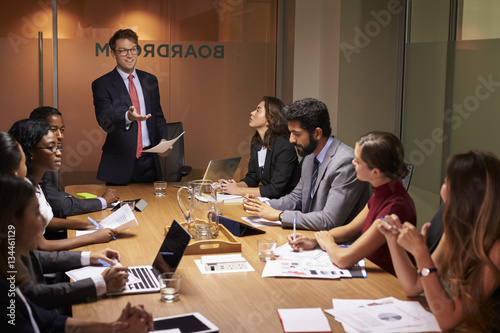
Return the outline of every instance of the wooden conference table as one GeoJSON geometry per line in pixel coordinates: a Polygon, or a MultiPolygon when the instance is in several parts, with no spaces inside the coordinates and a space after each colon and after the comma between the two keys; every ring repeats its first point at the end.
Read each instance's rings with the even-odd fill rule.
{"type": "MultiPolygon", "coordinates": [[[[406,297],[397,279],[371,262],[367,262],[368,278],[328,280],[291,278],[261,278],[265,263],[258,260],[257,240],[265,238],[277,239],[278,245],[284,244],[290,231],[277,227],[261,227],[267,234],[241,237],[237,239],[242,243],[242,254],[256,271],[250,272],[203,275],[194,263],[194,259],[200,259],[201,255],[185,255],[176,271],[182,275],[180,299],[173,303],[161,303],[159,293],[109,297],[105,297],[97,302],[73,306],[73,317],[78,318],[89,318],[105,321],[116,320],[126,303],[142,304],[156,317],[175,315],[190,312],[200,312],[220,328],[220,332],[283,332],[277,312],[278,308],[313,308],[332,309],[332,298],[357,299],[375,299],[392,296],[405,301],[406,297]]],[[[149,205],[144,211],[135,213],[139,226],[120,233],[115,241],[83,247],[77,250],[89,250],[94,251],[109,247],[119,251],[122,256],[123,266],[140,265],[151,265],[164,237],[164,227],[176,219],[180,222],[185,221],[176,201],[177,189],[169,183],[166,197],[155,197],[152,184],[132,184],[121,187],[113,187],[119,191],[121,200],[143,198],[149,205]]],[[[77,185],[65,187],[67,192],[74,195],[79,192],[87,192],[99,195],[105,191],[105,187],[100,185],[77,185]]],[[[224,205],[222,215],[241,221],[241,216],[247,216],[240,205],[224,205]]],[[[326,315],[330,323],[333,332],[343,332],[342,326],[330,315],[326,315]]],[[[101,219],[109,215],[110,210],[88,214],[95,219],[101,219]]],[[[425,305],[425,301],[421,296],[420,300],[425,305]]],[[[74,230],[69,236],[74,236],[74,230]]]]}

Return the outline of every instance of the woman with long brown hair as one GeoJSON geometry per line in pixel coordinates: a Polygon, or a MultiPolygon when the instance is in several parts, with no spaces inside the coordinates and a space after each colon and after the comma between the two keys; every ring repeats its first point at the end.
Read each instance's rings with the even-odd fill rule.
{"type": "Polygon", "coordinates": [[[247,175],[239,182],[232,180],[219,180],[222,192],[226,194],[241,195],[249,194],[258,197],[278,198],[292,191],[300,180],[300,168],[295,148],[289,141],[289,132],[286,119],[283,114],[284,105],[282,101],[274,97],[264,96],[262,100],[251,114],[248,125],[256,130],[252,139],[251,152],[247,175]]]}
{"type": "Polygon", "coordinates": [[[387,223],[380,224],[379,229],[386,237],[392,256],[397,275],[408,296],[417,296],[423,291],[430,307],[441,328],[446,331],[464,324],[468,331],[493,332],[500,331],[499,317],[500,313],[500,210],[498,206],[500,195],[500,161],[492,153],[477,151],[451,156],[447,164],[445,181],[441,189],[441,195],[444,202],[444,210],[443,217],[444,233],[438,246],[431,256],[425,242],[425,237],[429,224],[425,224],[420,232],[413,226],[407,223],[402,224],[396,215],[387,216],[387,223]],[[417,268],[409,261],[406,251],[410,252],[415,258],[417,268]]]}

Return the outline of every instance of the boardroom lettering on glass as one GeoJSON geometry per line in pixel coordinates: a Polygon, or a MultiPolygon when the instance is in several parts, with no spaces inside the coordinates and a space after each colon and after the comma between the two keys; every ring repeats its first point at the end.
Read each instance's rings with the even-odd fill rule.
{"type": "MultiPolygon", "coordinates": [[[[224,45],[217,45],[213,46],[205,45],[195,46],[191,44],[187,45],[179,44],[162,44],[158,45],[152,44],[146,44],[139,49],[138,56],[149,57],[154,57],[156,56],[166,58],[200,58],[205,59],[207,58],[224,59],[224,45]]],[[[102,45],[99,43],[95,43],[95,56],[97,57],[103,54],[108,57],[110,52],[108,43],[102,45]]]]}

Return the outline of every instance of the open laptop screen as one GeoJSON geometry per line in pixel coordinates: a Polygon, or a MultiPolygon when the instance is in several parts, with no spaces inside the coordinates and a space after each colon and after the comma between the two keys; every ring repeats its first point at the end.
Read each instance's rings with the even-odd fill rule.
{"type": "Polygon", "coordinates": [[[218,181],[220,179],[232,179],[234,176],[239,164],[241,157],[234,157],[230,158],[215,160],[211,160],[204,175],[203,179],[206,180],[218,181]]]}
{"type": "Polygon", "coordinates": [[[170,272],[174,272],[179,264],[191,238],[191,234],[175,220],[174,220],[171,225],[167,234],[153,263],[153,266],[161,273],[170,272]]]}

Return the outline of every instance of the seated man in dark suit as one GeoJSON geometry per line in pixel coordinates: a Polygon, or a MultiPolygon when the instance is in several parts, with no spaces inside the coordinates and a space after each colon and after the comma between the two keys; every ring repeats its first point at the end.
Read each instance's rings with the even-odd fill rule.
{"type": "Polygon", "coordinates": [[[124,288],[128,277],[127,267],[115,267],[105,270],[102,275],[80,280],[73,283],[65,282],[51,284],[47,284],[45,280],[44,274],[58,272],[62,272],[90,265],[94,265],[101,266],[99,259],[107,262],[112,265],[116,265],[112,259],[120,260],[120,256],[118,252],[110,249],[106,249],[96,252],[66,251],[30,251],[28,256],[21,257],[31,278],[31,280],[21,286],[22,292],[34,303],[48,310],[58,309],[63,314],[70,314],[70,305],[80,303],[91,302],[95,301],[101,296],[108,292],[115,292],[124,288]]]}
{"type": "Polygon", "coordinates": [[[301,177],[298,184],[292,192],[278,199],[269,200],[269,205],[261,202],[255,198],[245,198],[244,203],[244,208],[248,213],[274,221],[280,221],[283,228],[291,228],[295,218],[297,229],[320,230],[328,230],[349,223],[364,208],[371,194],[369,183],[358,180],[352,160],[354,159],[354,150],[342,142],[338,138],[331,135],[330,119],[326,105],[315,99],[307,98],[296,102],[285,108],[285,114],[290,132],[290,142],[295,145],[299,154],[303,157],[301,177]]]}
{"type": "MultiPolygon", "coordinates": [[[[47,200],[51,206],[55,217],[64,218],[68,216],[84,214],[105,209],[113,202],[119,199],[118,191],[112,189],[107,189],[103,195],[95,199],[82,199],[76,198],[65,192],[59,189],[56,172],[46,172],[40,184],[47,200]]],[[[55,133],[58,141],[58,145],[62,145],[65,127],[63,121],[62,115],[57,109],[47,106],[39,107],[33,110],[30,115],[30,119],[38,120],[47,123],[51,126],[51,130],[55,133]]]]}

